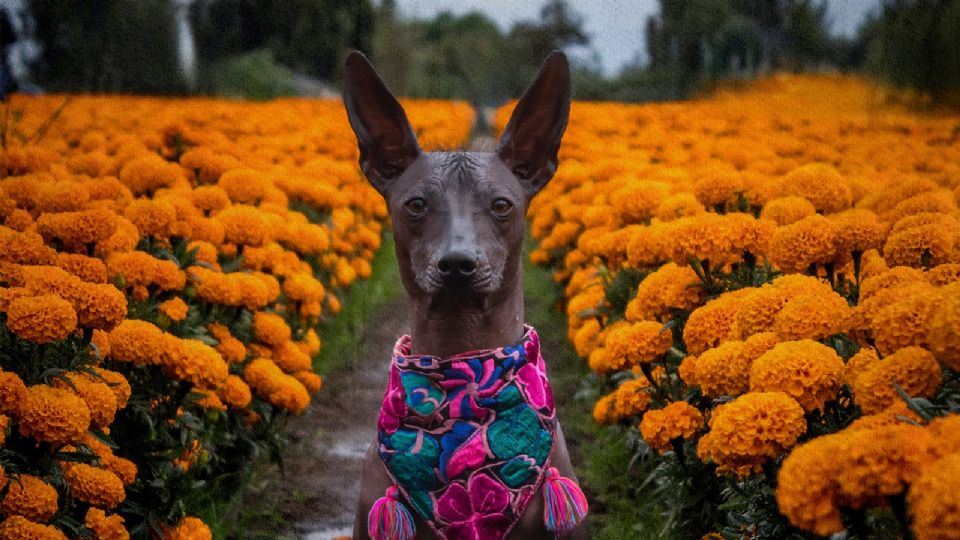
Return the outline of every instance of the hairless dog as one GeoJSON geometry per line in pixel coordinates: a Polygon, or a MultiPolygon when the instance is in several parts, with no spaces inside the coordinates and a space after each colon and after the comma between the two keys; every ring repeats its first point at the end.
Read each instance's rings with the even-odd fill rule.
{"type": "Polygon", "coordinates": [[[585,498],[579,490],[556,416],[536,331],[524,323],[521,250],[528,204],[552,177],[558,166],[558,151],[568,119],[571,98],[569,65],[563,52],[556,51],[547,58],[516,107],[495,152],[423,152],[400,104],[364,56],[356,51],[347,57],[343,78],[343,98],[349,121],[359,142],[361,171],[387,202],[401,280],[411,302],[411,335],[401,338],[390,357],[391,375],[378,422],[378,435],[366,455],[353,538],[396,539],[428,538],[484,540],[550,538],[588,538],[585,498]]]}

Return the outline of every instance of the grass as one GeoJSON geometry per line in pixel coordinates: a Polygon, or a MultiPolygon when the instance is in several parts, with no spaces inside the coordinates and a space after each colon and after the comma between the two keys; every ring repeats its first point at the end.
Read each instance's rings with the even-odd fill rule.
{"type": "Polygon", "coordinates": [[[589,521],[593,540],[619,540],[625,538],[672,538],[661,534],[663,519],[659,511],[642,500],[638,489],[649,472],[649,466],[635,460],[628,428],[611,428],[598,425],[592,418],[593,404],[601,393],[601,382],[590,371],[585,361],[577,355],[567,336],[567,320],[562,308],[563,289],[552,279],[551,271],[530,264],[529,253],[534,243],[528,238],[525,244],[524,287],[527,321],[538,329],[564,435],[578,479],[591,504],[589,521]]]}
{"type": "Polygon", "coordinates": [[[314,358],[314,369],[323,376],[338,370],[356,368],[338,351],[355,350],[366,334],[365,328],[375,323],[376,319],[373,315],[394,304],[400,295],[404,294],[396,261],[392,236],[389,232],[384,235],[383,242],[372,263],[372,274],[369,279],[355,283],[341,301],[342,307],[340,312],[320,327],[319,331],[322,343],[320,354],[314,358]]]}

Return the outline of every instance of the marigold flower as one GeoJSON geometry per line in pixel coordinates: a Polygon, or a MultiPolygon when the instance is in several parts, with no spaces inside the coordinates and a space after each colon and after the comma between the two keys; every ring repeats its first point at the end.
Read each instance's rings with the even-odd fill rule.
{"type": "Polygon", "coordinates": [[[610,194],[611,209],[618,218],[621,224],[643,223],[650,220],[654,211],[669,192],[669,185],[664,183],[627,177],[621,177],[610,182],[623,186],[610,194]]]}
{"type": "Polygon", "coordinates": [[[143,364],[156,364],[160,362],[163,352],[164,343],[162,331],[150,322],[131,319],[127,319],[122,322],[109,333],[111,348],[109,357],[115,360],[143,364]]]}
{"type": "Polygon", "coordinates": [[[939,305],[933,310],[930,316],[926,336],[931,350],[945,367],[960,372],[960,281],[939,289],[940,297],[939,305]]]}
{"type": "Polygon", "coordinates": [[[218,153],[213,148],[200,146],[189,149],[180,156],[179,163],[186,170],[192,172],[198,183],[209,184],[216,182],[225,171],[238,167],[240,163],[236,158],[228,154],[218,153]]]}
{"type": "Polygon", "coordinates": [[[806,198],[795,196],[777,198],[770,201],[764,206],[759,217],[775,222],[778,226],[782,226],[794,223],[808,216],[816,214],[816,210],[812,203],[806,198]]]}
{"type": "Polygon", "coordinates": [[[583,321],[582,325],[578,328],[572,340],[577,353],[582,357],[587,357],[594,348],[596,348],[599,342],[599,336],[601,328],[600,323],[597,319],[592,318],[583,321]]]}
{"type": "Polygon", "coordinates": [[[842,360],[833,349],[809,339],[779,343],[759,357],[750,367],[750,391],[781,391],[797,400],[806,412],[823,408],[824,403],[835,398],[841,386],[845,366],[842,360]]]}
{"type": "Polygon", "coordinates": [[[889,269],[879,274],[869,277],[863,279],[860,285],[860,301],[863,302],[883,290],[907,283],[921,282],[926,281],[924,272],[918,269],[906,266],[898,266],[889,269]]]}
{"type": "Polygon", "coordinates": [[[253,331],[255,336],[258,341],[274,346],[278,346],[290,340],[291,336],[291,330],[282,317],[274,313],[258,311],[254,313],[253,322],[253,331]]]}
{"type": "Polygon", "coordinates": [[[931,352],[918,347],[907,347],[899,350],[867,369],[856,378],[853,385],[854,399],[865,414],[876,413],[900,399],[895,389],[895,385],[899,385],[910,397],[932,397],[940,384],[942,376],[941,369],[931,352]]]}
{"type": "Polygon", "coordinates": [[[88,373],[78,372],[67,372],[60,378],[54,380],[52,386],[73,392],[81,398],[90,411],[91,426],[98,428],[106,428],[112,423],[119,406],[117,397],[106,384],[88,373]]]}
{"type": "Polygon", "coordinates": [[[172,321],[180,321],[186,318],[188,310],[187,304],[179,297],[174,297],[173,299],[165,301],[159,304],[158,309],[160,312],[172,321]]]}
{"type": "Polygon", "coordinates": [[[711,348],[715,347],[723,342],[739,339],[740,335],[739,330],[734,333],[736,318],[738,311],[742,304],[742,299],[754,289],[742,289],[737,291],[726,293],[695,310],[688,319],[683,332],[684,341],[690,354],[698,355],[711,348]]]}
{"type": "Polygon", "coordinates": [[[312,369],[312,359],[291,341],[284,341],[273,348],[272,360],[286,373],[292,373],[300,371],[312,369]]]}
{"type": "Polygon", "coordinates": [[[709,423],[710,431],[699,440],[697,455],[704,460],[711,460],[717,464],[717,474],[735,473],[740,477],[759,471],[763,463],[780,455],[795,444],[797,440],[807,429],[803,409],[794,399],[782,392],[750,392],[715,408],[709,423]]]}
{"type": "Polygon", "coordinates": [[[667,320],[675,310],[688,311],[700,305],[705,295],[701,282],[694,271],[688,266],[679,266],[673,263],[667,263],[647,276],[640,282],[635,297],[628,303],[625,313],[626,318],[631,321],[649,320],[653,319],[663,321],[667,320]]]}
{"type": "Polygon", "coordinates": [[[292,376],[296,379],[312,394],[318,393],[322,386],[322,378],[317,374],[309,370],[302,370],[292,373],[292,376]]]}
{"type": "Polygon", "coordinates": [[[0,260],[20,264],[53,264],[56,260],[57,252],[44,244],[44,239],[38,234],[30,232],[23,232],[10,234],[0,237],[0,260]]]}
{"type": "Polygon", "coordinates": [[[899,423],[868,430],[853,431],[843,438],[841,450],[837,458],[842,462],[837,478],[843,503],[855,508],[876,504],[882,497],[895,496],[903,492],[908,485],[918,478],[923,469],[935,459],[934,442],[928,431],[921,427],[904,423],[899,423]]]}
{"type": "Polygon", "coordinates": [[[82,211],[42,214],[37,221],[37,231],[49,242],[57,238],[76,252],[87,245],[107,240],[114,234],[118,226],[117,216],[112,210],[100,208],[82,211]]]}
{"type": "Polygon", "coordinates": [[[73,497],[99,508],[110,509],[114,508],[124,500],[126,495],[122,481],[110,471],[83,463],[70,464],[64,473],[64,477],[73,497]]]}
{"type": "Polygon", "coordinates": [[[703,416],[697,408],[684,401],[667,404],[663,409],[647,411],[642,418],[639,428],[644,439],[653,449],[662,454],[672,449],[672,441],[677,440],[691,440],[704,425],[703,416]]]}
{"type": "Polygon", "coordinates": [[[14,478],[11,478],[7,484],[7,494],[0,502],[0,512],[8,516],[22,516],[33,521],[44,522],[50,519],[58,510],[58,495],[55,488],[38,477],[27,474],[21,474],[14,478]]]}
{"type": "Polygon", "coordinates": [[[877,351],[873,348],[864,346],[846,362],[844,374],[844,381],[848,386],[853,387],[857,378],[863,373],[880,361],[877,351]]]}
{"type": "Polygon", "coordinates": [[[314,301],[318,303],[322,301],[326,293],[325,289],[321,283],[310,275],[304,274],[294,274],[286,278],[283,283],[283,294],[292,301],[296,302],[305,303],[314,301]]]}
{"type": "Polygon", "coordinates": [[[19,417],[20,408],[26,394],[26,387],[23,381],[16,373],[0,370],[0,414],[4,414],[15,418],[19,417]]]}
{"type": "Polygon", "coordinates": [[[696,360],[696,382],[701,388],[706,397],[737,396],[748,391],[750,366],[754,358],[747,357],[744,353],[744,341],[730,341],[722,343],[716,347],[703,352],[696,360]]]}
{"type": "Polygon", "coordinates": [[[176,208],[169,202],[161,199],[136,199],[127,206],[124,212],[124,216],[137,227],[141,235],[157,238],[165,238],[172,235],[177,218],[176,208]]]}
{"type": "Polygon", "coordinates": [[[829,220],[833,230],[837,254],[850,254],[855,252],[862,253],[870,249],[878,249],[885,235],[884,226],[873,212],[863,209],[851,209],[829,216],[829,220]]]}
{"type": "Polygon", "coordinates": [[[785,458],[777,475],[776,499],[780,511],[794,527],[823,536],[827,536],[844,530],[840,509],[840,489],[837,481],[842,465],[837,456],[841,450],[843,437],[847,434],[843,433],[817,437],[797,447],[785,458]]]}
{"type": "Polygon", "coordinates": [[[15,334],[22,339],[41,344],[49,343],[64,339],[76,329],[77,321],[76,313],[70,303],[55,295],[40,296],[20,298],[11,302],[7,310],[7,326],[15,334]]]}
{"type": "Polygon", "coordinates": [[[208,526],[200,519],[193,517],[185,517],[176,527],[165,533],[164,540],[212,540],[212,534],[208,526]]]}
{"type": "Polygon", "coordinates": [[[78,254],[58,253],[56,257],[56,266],[76,276],[82,280],[89,283],[107,283],[107,278],[106,267],[101,259],[86,256],[78,254]]]}
{"type": "Polygon", "coordinates": [[[820,339],[844,332],[848,329],[848,321],[852,314],[852,310],[845,299],[832,291],[826,294],[818,293],[800,295],[789,300],[775,317],[773,328],[781,340],[820,339]]]}
{"type": "Polygon", "coordinates": [[[944,286],[960,280],[960,263],[950,263],[946,264],[942,264],[930,269],[926,274],[927,280],[932,284],[936,286],[944,286]]]}
{"type": "Polygon", "coordinates": [[[905,401],[900,401],[895,402],[880,412],[874,414],[864,415],[854,421],[844,429],[849,432],[875,429],[880,427],[905,423],[910,423],[918,425],[925,423],[925,421],[908,407],[905,401]]]}
{"type": "Polygon", "coordinates": [[[835,236],[828,219],[816,213],[789,225],[779,227],[774,234],[769,246],[768,258],[773,264],[785,272],[805,273],[811,265],[827,263],[833,259],[836,252],[835,241],[835,236]]]}
{"type": "Polygon", "coordinates": [[[127,162],[120,171],[119,180],[130,189],[133,194],[138,196],[151,194],[161,188],[172,187],[185,182],[182,169],[176,164],[167,162],[157,154],[148,153],[127,162]]]}
{"type": "Polygon", "coordinates": [[[129,534],[124,525],[124,518],[118,514],[107,515],[102,509],[94,507],[90,507],[87,512],[85,517],[84,524],[94,535],[95,540],[129,540],[129,534]]]}
{"type": "Polygon", "coordinates": [[[21,434],[43,442],[59,445],[74,443],[80,440],[89,427],[91,418],[90,411],[82,399],[72,392],[44,385],[27,386],[20,409],[19,430],[21,434]]]}
{"type": "Polygon", "coordinates": [[[249,386],[239,377],[235,375],[228,375],[223,385],[217,390],[217,394],[220,399],[229,406],[233,408],[244,408],[250,403],[252,396],[249,386]]]}
{"type": "Polygon", "coordinates": [[[13,515],[0,522],[0,539],[5,540],[33,539],[40,540],[67,540],[67,536],[58,529],[52,526],[36,523],[22,516],[17,515],[13,515]]]}
{"type": "Polygon", "coordinates": [[[661,323],[653,321],[642,321],[611,330],[607,335],[604,342],[610,359],[626,367],[653,362],[668,351],[672,345],[673,341],[671,332],[663,327],[661,323]]]}
{"type": "Polygon", "coordinates": [[[935,290],[904,298],[882,309],[873,318],[871,327],[877,348],[881,354],[888,355],[899,349],[909,346],[928,347],[927,333],[931,315],[936,311],[939,304],[943,298],[940,291],[935,290]]]}
{"type": "Polygon", "coordinates": [[[917,540],[947,540],[954,537],[960,528],[960,468],[960,454],[954,454],[945,457],[925,467],[918,478],[910,486],[907,498],[909,512],[912,518],[911,526],[917,540]]]}
{"type": "Polygon", "coordinates": [[[292,376],[284,374],[276,364],[270,360],[262,358],[258,358],[247,364],[244,370],[244,379],[259,396],[274,405],[291,412],[298,414],[304,410],[309,403],[309,395],[303,385],[292,376]]]}
{"type": "Polygon", "coordinates": [[[181,339],[178,345],[176,341],[170,341],[168,347],[174,349],[166,351],[162,365],[165,373],[178,380],[189,382],[201,388],[218,388],[228,376],[228,367],[220,355],[214,348],[199,341],[187,339],[181,339]]]}
{"type": "Polygon", "coordinates": [[[217,214],[216,219],[223,224],[226,242],[241,245],[260,246],[270,241],[272,236],[265,220],[257,208],[245,205],[233,205],[217,214]]]}
{"type": "Polygon", "coordinates": [[[810,163],[799,167],[789,172],[783,179],[783,186],[787,194],[803,197],[810,201],[818,211],[826,213],[835,213],[850,207],[852,200],[852,192],[848,183],[832,165],[821,163],[810,163]]]}
{"type": "Polygon", "coordinates": [[[675,193],[663,199],[653,212],[654,217],[663,221],[670,221],[684,217],[693,216],[706,212],[704,207],[694,194],[688,193],[675,193]]]}
{"type": "Polygon", "coordinates": [[[883,248],[883,255],[889,264],[911,266],[917,268],[928,268],[939,264],[960,262],[957,247],[958,232],[942,225],[933,224],[920,226],[890,234],[883,248]]]}
{"type": "Polygon", "coordinates": [[[688,356],[684,357],[678,368],[678,373],[682,381],[688,386],[695,386],[699,384],[697,377],[697,369],[698,357],[689,354],[688,356]]]}
{"type": "Polygon", "coordinates": [[[226,326],[216,323],[212,323],[208,326],[208,330],[214,338],[220,342],[214,348],[220,353],[224,360],[230,363],[238,363],[243,361],[246,357],[247,353],[246,348],[242,342],[230,334],[229,330],[226,326]]]}

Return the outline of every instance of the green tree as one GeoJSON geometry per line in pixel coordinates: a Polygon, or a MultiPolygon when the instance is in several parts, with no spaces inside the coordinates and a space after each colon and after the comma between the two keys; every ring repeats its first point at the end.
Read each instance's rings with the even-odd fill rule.
{"type": "Polygon", "coordinates": [[[185,91],[177,59],[174,14],[172,4],[167,0],[29,0],[27,6],[35,21],[35,36],[42,48],[41,58],[32,69],[32,74],[38,84],[51,91],[94,92],[178,93],[185,91]]]}

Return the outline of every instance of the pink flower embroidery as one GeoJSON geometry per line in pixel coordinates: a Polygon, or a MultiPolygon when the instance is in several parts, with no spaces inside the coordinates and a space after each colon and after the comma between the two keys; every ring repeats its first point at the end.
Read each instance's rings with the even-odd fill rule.
{"type": "Polygon", "coordinates": [[[400,381],[400,376],[399,371],[395,368],[391,368],[390,373],[390,377],[383,402],[380,411],[378,422],[379,429],[389,434],[393,434],[399,427],[400,423],[399,419],[407,414],[408,410],[405,400],[404,390],[400,381]]]}
{"type": "Polygon", "coordinates": [[[506,487],[486,474],[476,473],[469,481],[467,489],[457,483],[451,484],[437,502],[436,513],[447,525],[445,532],[447,537],[453,540],[497,540],[503,537],[512,522],[505,514],[510,501],[510,492],[506,487]]]}
{"type": "Polygon", "coordinates": [[[537,339],[524,343],[527,361],[517,372],[516,376],[529,404],[536,409],[541,409],[545,407],[554,408],[554,403],[551,389],[547,380],[545,363],[540,354],[539,343],[537,339]]]}

